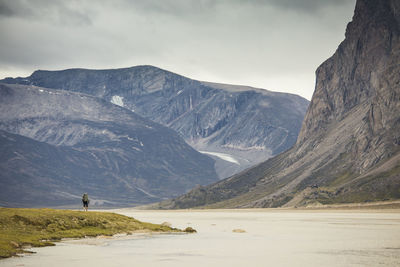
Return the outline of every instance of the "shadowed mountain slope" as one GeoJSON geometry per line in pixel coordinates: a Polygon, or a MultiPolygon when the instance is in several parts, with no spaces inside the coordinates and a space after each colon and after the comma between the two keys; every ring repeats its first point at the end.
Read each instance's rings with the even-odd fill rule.
{"type": "Polygon", "coordinates": [[[172,130],[143,118],[126,109],[110,103],[102,99],[80,93],[57,90],[32,86],[0,84],[0,134],[1,156],[0,187],[0,203],[21,206],[44,206],[65,205],[75,203],[86,190],[99,205],[117,206],[148,203],[181,194],[198,184],[208,184],[217,180],[213,160],[195,150],[172,130]]]}

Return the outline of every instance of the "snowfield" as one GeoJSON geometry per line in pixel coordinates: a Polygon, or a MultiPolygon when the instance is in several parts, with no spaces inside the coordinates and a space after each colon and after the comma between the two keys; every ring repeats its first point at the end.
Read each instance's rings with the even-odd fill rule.
{"type": "Polygon", "coordinates": [[[114,95],[111,100],[110,102],[114,104],[119,106],[124,107],[123,98],[123,97],[116,95],[114,95]]]}
{"type": "Polygon", "coordinates": [[[240,164],[235,158],[228,154],[222,153],[213,152],[203,151],[199,151],[200,153],[215,156],[221,158],[221,159],[235,164],[240,165],[240,164]]]}

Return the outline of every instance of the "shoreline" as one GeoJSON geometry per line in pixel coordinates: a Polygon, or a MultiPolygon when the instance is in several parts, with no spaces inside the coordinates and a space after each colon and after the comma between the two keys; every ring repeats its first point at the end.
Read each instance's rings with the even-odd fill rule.
{"type": "Polygon", "coordinates": [[[107,236],[112,237],[119,234],[124,234],[128,236],[134,233],[150,233],[163,232],[167,233],[182,232],[182,230],[165,225],[143,222],[121,214],[106,212],[86,212],[66,210],[46,209],[29,209],[7,208],[0,208],[0,258],[7,258],[19,254],[24,253],[27,247],[35,247],[54,246],[55,242],[59,242],[67,238],[78,239],[84,239],[88,237],[107,236]]]}
{"type": "Polygon", "coordinates": [[[224,209],[220,208],[216,209],[206,208],[174,209],[144,209],[140,207],[126,207],[122,208],[110,209],[108,210],[115,212],[122,211],[120,212],[126,211],[137,210],[143,212],[188,212],[186,211],[195,212],[226,212],[230,211],[243,212],[248,212],[252,211],[257,212],[305,212],[309,211],[318,212],[366,212],[383,213],[381,212],[390,213],[400,213],[400,200],[395,200],[391,201],[383,201],[363,203],[345,203],[341,204],[317,205],[312,205],[301,207],[290,207],[268,208],[230,208],[224,209]]]}
{"type": "Polygon", "coordinates": [[[85,245],[95,245],[93,246],[107,245],[111,241],[128,240],[139,239],[141,238],[162,235],[184,235],[189,233],[183,232],[154,232],[147,230],[139,230],[127,233],[118,233],[114,235],[110,236],[103,235],[92,237],[90,236],[82,238],[65,238],[61,239],[58,243],[78,244],[85,245]]]}

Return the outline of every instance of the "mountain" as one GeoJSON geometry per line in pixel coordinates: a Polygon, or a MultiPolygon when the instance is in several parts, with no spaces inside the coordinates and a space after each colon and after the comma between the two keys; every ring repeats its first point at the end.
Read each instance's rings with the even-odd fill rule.
{"type": "Polygon", "coordinates": [[[157,208],[183,208],[199,206],[218,207],[288,207],[337,203],[362,202],[400,198],[400,30],[400,2],[396,0],[357,0],[353,21],[348,24],[344,40],[331,58],[325,61],[316,71],[316,88],[304,120],[296,143],[291,149],[248,170],[229,178],[205,187],[197,187],[189,193],[170,201],[162,202],[157,208]]]}
{"type": "Polygon", "coordinates": [[[92,204],[111,206],[133,205],[157,201],[182,194],[198,184],[208,184],[217,180],[213,160],[195,150],[172,130],[143,118],[126,109],[99,98],[81,93],[50,89],[33,86],[0,84],[0,144],[1,148],[0,181],[0,201],[1,205],[34,206],[57,206],[78,203],[83,192],[88,192],[92,199],[92,204]]]}
{"type": "Polygon", "coordinates": [[[295,95],[275,92],[243,86],[228,85],[197,81],[151,66],[137,66],[131,68],[103,70],[73,69],[58,71],[35,71],[30,77],[22,78],[8,78],[1,81],[5,83],[15,83],[59,89],[83,93],[101,98],[131,110],[144,117],[168,127],[179,133],[185,141],[196,149],[213,157],[216,161],[216,168],[221,178],[227,177],[288,149],[295,144],[309,102],[305,99],[295,95]]]}

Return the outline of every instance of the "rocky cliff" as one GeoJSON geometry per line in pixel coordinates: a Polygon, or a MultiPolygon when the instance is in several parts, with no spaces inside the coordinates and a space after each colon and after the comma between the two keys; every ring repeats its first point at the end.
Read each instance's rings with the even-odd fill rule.
{"type": "Polygon", "coordinates": [[[0,179],[0,204],[15,206],[53,206],[68,205],[72,203],[79,204],[79,198],[83,192],[88,192],[91,196],[93,204],[112,206],[143,204],[182,194],[198,184],[208,184],[217,180],[212,159],[196,151],[172,130],[143,118],[128,110],[96,97],[80,93],[57,90],[32,86],[0,84],[0,144],[1,148],[0,179]]]}
{"type": "Polygon", "coordinates": [[[357,0],[353,21],[347,25],[345,38],[332,57],[323,63],[316,71],[316,88],[302,126],[297,142],[293,148],[249,170],[209,186],[196,188],[189,193],[174,200],[162,203],[159,207],[168,208],[201,206],[220,207],[267,207],[292,206],[350,202],[360,202],[400,198],[400,35],[400,2],[396,0],[357,0]]]}
{"type": "Polygon", "coordinates": [[[6,79],[2,82],[25,84],[84,93],[98,97],[133,111],[138,114],[153,121],[160,123],[176,131],[191,145],[198,150],[207,153],[217,161],[216,167],[220,177],[227,177],[290,148],[296,141],[308,104],[307,100],[295,95],[273,92],[249,87],[210,83],[197,81],[151,66],[138,66],[133,68],[102,70],[72,69],[60,71],[35,71],[31,76],[26,78],[6,79]]]}

